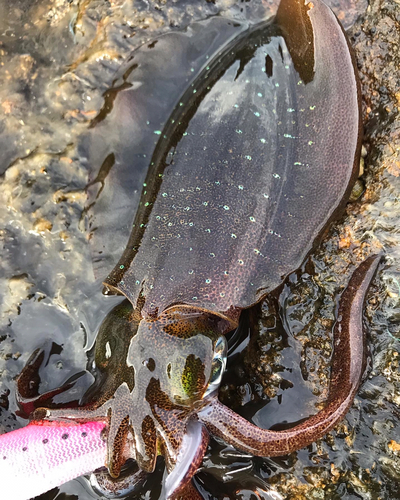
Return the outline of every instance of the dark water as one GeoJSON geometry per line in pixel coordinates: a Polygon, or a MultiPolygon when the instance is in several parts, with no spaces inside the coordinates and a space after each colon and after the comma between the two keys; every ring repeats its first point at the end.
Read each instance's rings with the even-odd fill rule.
{"type": "MultiPolygon", "coordinates": [[[[129,145],[129,126],[91,124],[102,109],[111,124],[112,88],[118,88],[118,75],[134,49],[164,32],[184,29],[189,23],[221,13],[242,22],[253,22],[269,15],[267,2],[138,1],[6,2],[0,0],[0,151],[0,239],[1,243],[0,276],[0,370],[1,376],[0,419],[3,430],[11,430],[27,423],[16,415],[15,379],[34,348],[45,346],[50,360],[41,372],[43,392],[64,383],[74,373],[85,372],[75,392],[58,398],[77,400],[92,381],[85,352],[91,347],[100,322],[121,298],[101,295],[101,266],[97,266],[97,281],[94,275],[88,243],[88,230],[93,221],[87,208],[86,191],[92,162],[101,165],[122,133],[129,145]]],[[[221,388],[221,400],[262,427],[293,421],[314,413],[326,395],[331,351],[329,334],[338,293],[363,255],[382,247],[388,252],[387,262],[373,287],[367,309],[367,326],[373,366],[345,421],[325,439],[287,457],[275,459],[253,458],[213,439],[202,470],[195,479],[205,498],[270,498],[271,487],[285,498],[373,499],[400,498],[399,455],[391,441],[400,442],[399,305],[400,276],[398,242],[398,209],[399,177],[383,174],[370,154],[366,160],[366,194],[357,202],[349,205],[345,215],[329,234],[326,240],[298,273],[292,274],[278,296],[270,298],[243,320],[241,327],[243,343],[230,355],[229,368],[221,388]]],[[[84,478],[41,496],[47,499],[83,499],[96,498],[84,478]]],[[[133,498],[158,498],[163,471],[161,462],[155,474],[133,498]]],[[[363,2],[337,6],[337,12],[350,27],[356,13],[364,14],[363,2]]],[[[128,147],[119,154],[131,154],[128,147]]]]}

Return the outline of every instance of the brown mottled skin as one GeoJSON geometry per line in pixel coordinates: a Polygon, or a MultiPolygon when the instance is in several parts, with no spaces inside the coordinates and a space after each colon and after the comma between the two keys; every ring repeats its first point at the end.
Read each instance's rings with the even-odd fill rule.
{"type": "Polygon", "coordinates": [[[109,417],[107,466],[112,477],[117,478],[126,459],[132,457],[143,471],[153,472],[157,456],[163,454],[170,477],[175,481],[165,495],[171,499],[200,499],[191,481],[207,448],[208,434],[203,426],[237,448],[260,456],[283,455],[307,445],[326,434],[346,413],[359,386],[364,367],[364,341],[362,329],[362,305],[380,258],[370,257],[355,271],[342,298],[334,333],[334,351],[329,398],[324,409],[292,429],[279,432],[260,429],[218,402],[216,385],[224,368],[221,337],[238,326],[241,311],[259,302],[302,263],[329,224],[342,211],[358,173],[361,142],[360,94],[357,74],[345,34],[331,11],[319,0],[306,4],[299,0],[282,0],[275,19],[248,29],[211,58],[193,85],[187,90],[158,139],[129,241],[122,257],[104,283],[110,291],[124,294],[128,300],[113,310],[103,322],[96,343],[96,371],[101,382],[86,396],[87,406],[76,410],[43,410],[36,414],[51,419],[90,420],[109,417]]]}
{"type": "Polygon", "coordinates": [[[189,483],[184,489],[176,495],[172,496],[170,500],[203,500],[203,498],[196,489],[192,483],[189,483]]]}

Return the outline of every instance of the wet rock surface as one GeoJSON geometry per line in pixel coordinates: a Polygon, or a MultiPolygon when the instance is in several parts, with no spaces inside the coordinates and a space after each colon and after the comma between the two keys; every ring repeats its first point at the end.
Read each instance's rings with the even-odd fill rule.
{"type": "MultiPolygon", "coordinates": [[[[338,297],[358,263],[369,254],[383,249],[388,257],[369,293],[366,320],[372,363],[369,373],[346,419],[328,437],[299,452],[277,459],[252,458],[214,440],[196,481],[205,498],[267,498],[270,487],[289,499],[383,499],[400,497],[400,305],[399,194],[400,190],[399,81],[400,5],[395,1],[349,1],[330,4],[349,32],[361,77],[365,131],[364,194],[348,205],[344,217],[334,226],[301,270],[289,277],[279,294],[269,298],[242,322],[245,350],[240,347],[230,360],[230,368],[221,388],[221,400],[262,427],[296,421],[318,411],[327,395],[331,349],[330,335],[338,297]]],[[[91,347],[99,324],[120,298],[102,296],[100,280],[95,280],[90,259],[84,213],[88,169],[78,150],[79,139],[104,104],[103,94],[112,86],[115,73],[136,47],[167,31],[184,29],[190,22],[221,13],[234,19],[255,21],[268,16],[274,7],[265,1],[167,1],[14,1],[0,1],[0,106],[0,146],[2,152],[0,170],[0,240],[1,244],[0,277],[0,426],[7,431],[26,423],[16,413],[15,378],[35,347],[46,346],[49,362],[41,371],[41,391],[56,387],[77,372],[86,370],[86,349],[91,347]]],[[[92,498],[88,485],[79,479],[42,498],[92,498]]],[[[160,498],[161,464],[156,474],[134,498],[160,498]]],[[[93,380],[88,371],[70,398],[77,399],[93,380]]]]}

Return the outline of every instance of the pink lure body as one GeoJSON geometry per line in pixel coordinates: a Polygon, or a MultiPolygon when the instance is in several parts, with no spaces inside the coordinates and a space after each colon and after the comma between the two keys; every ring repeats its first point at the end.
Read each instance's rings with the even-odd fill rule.
{"type": "Polygon", "coordinates": [[[45,492],[68,481],[105,465],[106,453],[106,443],[103,438],[102,433],[106,426],[105,421],[94,421],[81,424],[57,423],[46,422],[32,423],[23,428],[4,434],[0,436],[0,489],[14,500],[27,500],[45,492]]]}

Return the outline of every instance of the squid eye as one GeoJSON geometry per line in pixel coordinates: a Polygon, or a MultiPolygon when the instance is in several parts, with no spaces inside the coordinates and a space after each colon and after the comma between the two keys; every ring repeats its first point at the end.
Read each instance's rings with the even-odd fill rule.
{"type": "Polygon", "coordinates": [[[212,363],[211,368],[211,374],[208,387],[203,397],[204,398],[208,396],[214,392],[219,388],[223,374],[225,370],[227,361],[227,342],[224,335],[218,338],[218,339],[215,345],[212,363]]]}

